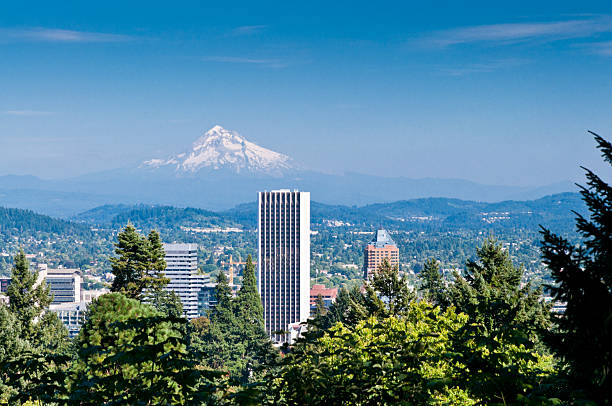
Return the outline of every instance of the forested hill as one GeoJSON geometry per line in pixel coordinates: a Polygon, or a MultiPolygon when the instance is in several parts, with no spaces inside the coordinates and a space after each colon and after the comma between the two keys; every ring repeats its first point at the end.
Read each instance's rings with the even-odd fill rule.
{"type": "Polygon", "coordinates": [[[28,210],[0,207],[0,275],[9,273],[13,263],[13,256],[22,248],[29,254],[36,254],[38,260],[52,265],[63,265],[67,267],[79,267],[90,266],[101,260],[108,251],[108,239],[91,230],[89,225],[57,219],[28,210]]]}
{"type": "Polygon", "coordinates": [[[3,236],[19,234],[35,236],[38,233],[67,234],[84,237],[90,235],[90,228],[85,225],[58,219],[36,213],[30,210],[0,207],[0,232],[3,236]]]}
{"type": "Polygon", "coordinates": [[[137,205],[133,206],[125,205],[105,205],[87,211],[72,217],[73,221],[102,227],[121,228],[129,222],[141,229],[158,229],[159,231],[170,230],[182,227],[192,228],[241,227],[241,225],[223,214],[198,208],[182,208],[167,206],[137,205]]]}
{"type": "MultiPolygon", "coordinates": [[[[575,212],[584,213],[586,208],[578,193],[563,193],[529,201],[507,201],[496,203],[488,203],[445,198],[425,198],[355,207],[322,204],[315,202],[311,202],[311,221],[313,225],[340,227],[360,227],[377,226],[400,230],[415,229],[481,229],[494,230],[518,228],[528,228],[537,229],[541,225],[566,233],[573,232],[575,212]]],[[[222,213],[228,218],[250,227],[256,227],[257,211],[256,203],[247,203],[222,213]]]]}
{"type": "MultiPolygon", "coordinates": [[[[380,227],[386,228],[393,233],[403,258],[409,266],[417,268],[424,259],[434,256],[450,266],[460,265],[473,254],[486,235],[494,235],[510,244],[521,244],[514,259],[539,267],[539,226],[543,225],[558,233],[575,236],[573,211],[585,213],[585,206],[577,193],[565,193],[530,201],[510,201],[495,203],[486,203],[443,198],[418,199],[357,207],[337,206],[311,202],[312,229],[320,234],[312,237],[312,249],[316,268],[323,267],[325,263],[361,264],[362,248],[370,237],[368,233],[380,227]]],[[[144,233],[157,228],[165,242],[194,242],[200,244],[203,260],[210,262],[214,252],[216,262],[233,253],[236,257],[245,257],[256,249],[256,237],[257,207],[255,201],[221,213],[201,209],[143,205],[111,205],[101,206],[73,217],[70,221],[60,220],[26,210],[0,208],[0,251],[5,255],[0,261],[0,273],[8,273],[13,255],[22,246],[28,253],[40,255],[42,261],[50,264],[97,269],[98,273],[108,269],[108,260],[117,231],[130,222],[144,233]]]]}

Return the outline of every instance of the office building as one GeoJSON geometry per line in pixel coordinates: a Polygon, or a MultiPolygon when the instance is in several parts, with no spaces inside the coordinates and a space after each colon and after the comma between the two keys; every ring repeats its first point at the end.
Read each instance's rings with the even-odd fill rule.
{"type": "Polygon", "coordinates": [[[281,332],[290,332],[290,326],[308,320],[310,308],[310,193],[285,190],[258,192],[258,266],[257,283],[263,306],[265,327],[272,340],[277,343],[291,341],[290,334],[281,332]]]}
{"type": "Polygon", "coordinates": [[[66,327],[68,330],[70,338],[74,338],[79,332],[82,326],[88,305],[88,303],[82,302],[74,303],[70,302],[54,304],[49,306],[49,310],[57,314],[58,317],[66,327]]]}
{"type": "Polygon", "coordinates": [[[392,266],[399,266],[399,249],[386,230],[381,230],[376,231],[374,239],[364,248],[364,278],[367,279],[371,276],[372,272],[376,271],[382,263],[384,259],[387,259],[392,266]]]}
{"type": "Polygon", "coordinates": [[[60,268],[56,269],[47,268],[46,264],[41,264],[39,267],[39,273],[38,280],[40,283],[43,279],[50,285],[50,293],[53,297],[51,304],[71,303],[80,302],[81,300],[81,289],[82,275],[79,269],[60,268]]]}
{"type": "Polygon", "coordinates": [[[210,280],[208,276],[199,274],[198,269],[198,244],[164,244],[166,266],[165,275],[170,281],[166,288],[175,292],[181,300],[184,315],[188,320],[205,315],[204,309],[200,309],[199,303],[202,299],[200,296],[202,290],[210,280]]]}

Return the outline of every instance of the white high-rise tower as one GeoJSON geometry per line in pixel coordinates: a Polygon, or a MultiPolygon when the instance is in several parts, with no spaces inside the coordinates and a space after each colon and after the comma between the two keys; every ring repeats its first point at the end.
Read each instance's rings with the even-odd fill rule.
{"type": "Polygon", "coordinates": [[[198,273],[198,244],[174,244],[163,244],[166,264],[165,277],[169,278],[169,282],[165,289],[174,291],[179,297],[182,304],[184,316],[189,319],[192,319],[203,315],[199,305],[199,296],[202,289],[209,280],[207,276],[198,273]]]}
{"type": "Polygon", "coordinates": [[[293,325],[307,320],[310,310],[309,298],[310,292],[310,193],[286,190],[277,190],[268,192],[258,192],[258,287],[264,310],[265,327],[272,340],[278,343],[288,340],[289,334],[276,334],[280,331],[289,331],[293,325]]]}

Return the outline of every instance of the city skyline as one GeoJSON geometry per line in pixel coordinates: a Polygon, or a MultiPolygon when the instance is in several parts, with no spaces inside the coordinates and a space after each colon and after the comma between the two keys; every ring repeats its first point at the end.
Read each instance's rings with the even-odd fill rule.
{"type": "Polygon", "coordinates": [[[0,65],[3,93],[0,103],[0,141],[4,154],[0,174],[30,174],[52,179],[128,166],[150,158],[174,154],[215,124],[239,131],[255,143],[287,155],[311,169],[334,173],[355,172],[383,176],[458,178],[494,185],[540,185],[582,178],[580,164],[606,174],[586,129],[608,136],[612,130],[609,101],[612,33],[612,10],[603,2],[575,5],[568,1],[508,5],[502,11],[486,3],[427,5],[385,3],[376,7],[361,2],[350,7],[312,3],[299,8],[270,4],[254,6],[239,4],[232,8],[187,3],[171,8],[155,2],[137,7],[110,2],[102,6],[67,3],[51,6],[42,2],[28,10],[8,3],[0,9],[0,51],[7,63],[0,65]]]}

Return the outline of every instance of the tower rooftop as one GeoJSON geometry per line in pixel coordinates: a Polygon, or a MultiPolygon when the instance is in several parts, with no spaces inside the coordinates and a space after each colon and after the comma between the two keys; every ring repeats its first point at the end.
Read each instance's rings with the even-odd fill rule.
{"type": "Polygon", "coordinates": [[[375,237],[371,240],[370,245],[374,245],[377,248],[383,248],[390,245],[392,246],[396,246],[396,244],[390,236],[388,232],[385,229],[381,229],[376,232],[375,237]]]}

